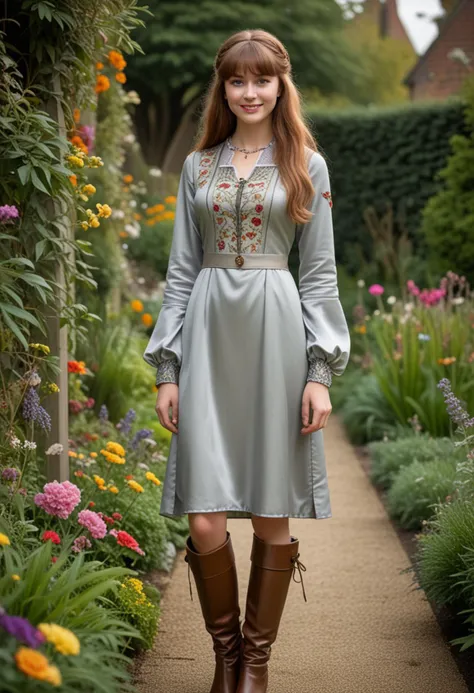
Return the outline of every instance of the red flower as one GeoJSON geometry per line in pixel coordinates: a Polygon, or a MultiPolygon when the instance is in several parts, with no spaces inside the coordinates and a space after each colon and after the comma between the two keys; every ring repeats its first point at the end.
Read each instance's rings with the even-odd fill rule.
{"type": "Polygon", "coordinates": [[[260,218],[256,217],[253,217],[251,221],[254,226],[260,226],[262,222],[260,218]]]}
{"type": "Polygon", "coordinates": [[[115,521],[112,517],[106,516],[103,517],[103,518],[106,523],[109,524],[113,525],[115,521]]]}
{"type": "Polygon", "coordinates": [[[332,196],[331,192],[328,191],[321,194],[328,201],[331,208],[333,207],[332,196]]]}
{"type": "Polygon", "coordinates": [[[121,546],[135,550],[139,545],[137,541],[129,534],[123,530],[119,530],[117,534],[117,543],[121,546]]]}
{"type": "Polygon", "coordinates": [[[218,186],[220,188],[227,189],[231,186],[229,185],[231,184],[223,182],[225,183],[223,183],[218,186]]]}
{"type": "Polygon", "coordinates": [[[208,172],[207,168],[206,170],[204,170],[200,172],[200,176],[202,176],[208,173],[208,172]]]}
{"type": "Polygon", "coordinates": [[[91,501],[90,501],[88,505],[89,508],[91,508],[95,507],[95,502],[91,501]]]}
{"type": "Polygon", "coordinates": [[[112,514],[112,518],[117,521],[121,521],[122,520],[122,516],[119,512],[115,512],[112,514]]]}
{"type": "Polygon", "coordinates": [[[263,210],[263,206],[259,204],[257,204],[255,208],[255,210],[257,213],[261,213],[263,210]]]}
{"type": "Polygon", "coordinates": [[[88,398],[86,401],[84,406],[89,409],[93,408],[95,404],[95,402],[94,398],[88,398]]]}
{"type": "Polygon", "coordinates": [[[218,212],[220,209],[219,205],[215,204],[214,203],[213,210],[216,212],[218,212]]]}
{"type": "Polygon", "coordinates": [[[133,475],[130,474],[125,477],[126,480],[130,480],[133,479],[133,475]]]}
{"type": "Polygon", "coordinates": [[[52,556],[51,559],[52,563],[57,563],[55,562],[59,559],[58,558],[57,556],[52,556]]]}
{"type": "Polygon", "coordinates": [[[225,248],[225,244],[224,241],[219,241],[217,245],[218,245],[219,250],[221,251],[225,248]]]}
{"type": "Polygon", "coordinates": [[[247,232],[246,237],[251,240],[252,239],[256,236],[256,233],[254,232],[249,232],[251,231],[247,232]]]}
{"type": "Polygon", "coordinates": [[[42,537],[42,541],[47,542],[45,541],[51,540],[53,544],[60,544],[61,540],[59,536],[56,532],[49,530],[43,533],[42,537]]]}

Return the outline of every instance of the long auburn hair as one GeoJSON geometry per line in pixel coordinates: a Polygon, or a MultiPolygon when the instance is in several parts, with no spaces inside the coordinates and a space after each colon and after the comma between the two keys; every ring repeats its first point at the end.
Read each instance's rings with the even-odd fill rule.
{"type": "Polygon", "coordinates": [[[228,38],[219,48],[214,63],[214,75],[205,96],[198,137],[194,149],[200,151],[210,148],[222,142],[235,131],[237,119],[224,98],[225,90],[224,82],[239,71],[248,69],[255,75],[262,74],[280,77],[280,95],[272,112],[272,125],[275,142],[273,146],[275,162],[278,166],[282,182],[287,192],[287,213],[297,223],[305,223],[313,216],[307,208],[315,193],[308,171],[308,164],[305,146],[317,152],[317,145],[302,114],[300,94],[292,79],[289,55],[282,43],[273,35],[263,30],[257,29],[237,32],[228,38]]]}

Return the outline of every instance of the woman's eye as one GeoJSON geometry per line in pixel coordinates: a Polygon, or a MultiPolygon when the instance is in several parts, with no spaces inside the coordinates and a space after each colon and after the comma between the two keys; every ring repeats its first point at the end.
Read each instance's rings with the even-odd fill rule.
{"type": "MultiPolygon", "coordinates": [[[[243,81],[235,79],[237,80],[234,80],[230,83],[234,86],[240,86],[238,85],[243,83],[241,82],[243,81]]],[[[259,80],[259,82],[264,83],[269,83],[269,80],[263,78],[259,80]]]]}

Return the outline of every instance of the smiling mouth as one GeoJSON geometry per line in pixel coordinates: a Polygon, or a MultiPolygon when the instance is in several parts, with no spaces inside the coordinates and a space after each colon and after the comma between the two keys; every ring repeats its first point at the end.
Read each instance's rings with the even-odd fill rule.
{"type": "Polygon", "coordinates": [[[262,105],[263,104],[259,104],[257,105],[251,105],[253,106],[247,105],[241,105],[242,109],[248,112],[254,112],[258,110],[262,105]]]}

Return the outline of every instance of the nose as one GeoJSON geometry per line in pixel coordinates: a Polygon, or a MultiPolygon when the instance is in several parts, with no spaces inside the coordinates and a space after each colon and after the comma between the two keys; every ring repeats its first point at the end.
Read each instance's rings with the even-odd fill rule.
{"type": "Polygon", "coordinates": [[[249,83],[246,87],[245,92],[245,99],[250,100],[254,100],[256,96],[256,91],[254,85],[250,84],[249,83]]]}

